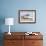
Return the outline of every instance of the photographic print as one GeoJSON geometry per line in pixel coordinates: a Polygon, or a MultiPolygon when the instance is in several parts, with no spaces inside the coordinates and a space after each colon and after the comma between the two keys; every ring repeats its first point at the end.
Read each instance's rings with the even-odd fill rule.
{"type": "Polygon", "coordinates": [[[36,10],[19,10],[19,23],[35,23],[36,21],[36,10]]]}

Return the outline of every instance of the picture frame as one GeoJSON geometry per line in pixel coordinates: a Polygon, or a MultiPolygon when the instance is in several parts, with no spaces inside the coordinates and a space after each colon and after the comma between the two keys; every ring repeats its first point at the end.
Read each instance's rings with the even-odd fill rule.
{"type": "Polygon", "coordinates": [[[36,10],[19,10],[19,23],[36,23],[36,10]]]}

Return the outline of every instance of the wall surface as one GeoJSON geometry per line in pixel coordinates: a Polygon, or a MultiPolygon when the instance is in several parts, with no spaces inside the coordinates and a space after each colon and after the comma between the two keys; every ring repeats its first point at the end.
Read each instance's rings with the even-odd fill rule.
{"type": "MultiPolygon", "coordinates": [[[[46,31],[46,25],[45,27],[46,23],[46,20],[45,22],[46,18],[46,1],[44,0],[1,0],[1,7],[0,11],[1,9],[1,14],[0,15],[3,19],[4,16],[5,18],[8,17],[12,17],[16,20],[14,20],[15,22],[14,26],[11,27],[11,31],[38,31],[42,32],[46,31]],[[19,13],[18,15],[18,10],[22,10],[20,9],[25,9],[32,10],[32,9],[36,10],[36,23],[34,24],[20,24],[18,23],[18,19],[19,13]]],[[[8,28],[5,24],[3,25],[2,26],[2,30],[1,28],[2,32],[9,31],[7,30],[8,28]]]]}
{"type": "Polygon", "coordinates": [[[0,22],[0,32],[2,33],[2,32],[8,32],[8,26],[4,24],[5,21],[4,22],[2,22],[6,17],[13,17],[15,22],[13,26],[11,26],[11,32],[19,32],[20,31],[20,32],[27,32],[28,30],[30,32],[32,31],[32,32],[42,32],[44,36],[44,46],[46,45],[46,41],[45,41],[46,39],[45,38],[46,38],[46,0],[0,0],[0,20],[1,22],[0,22]],[[20,24],[18,23],[18,16],[20,15],[18,14],[18,10],[21,10],[21,9],[36,10],[36,23],[35,24],[20,24]],[[1,20],[2,20],[2,21],[1,20]]]}

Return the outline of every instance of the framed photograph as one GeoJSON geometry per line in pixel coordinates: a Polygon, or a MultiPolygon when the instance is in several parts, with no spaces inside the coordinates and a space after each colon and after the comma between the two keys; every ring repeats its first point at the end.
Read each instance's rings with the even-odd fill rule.
{"type": "Polygon", "coordinates": [[[36,23],[36,10],[19,10],[19,23],[36,23]]]}

